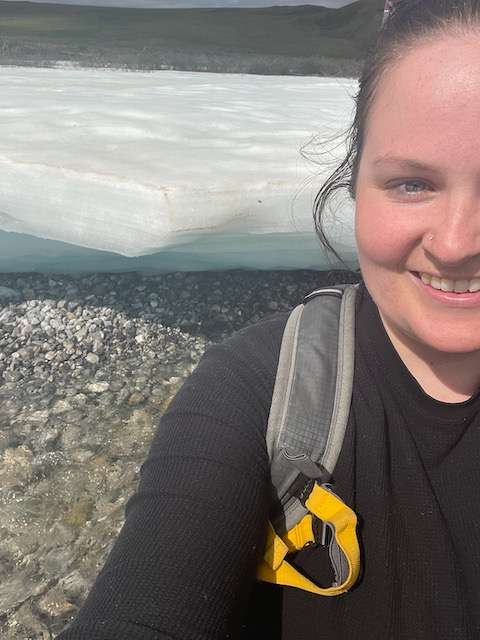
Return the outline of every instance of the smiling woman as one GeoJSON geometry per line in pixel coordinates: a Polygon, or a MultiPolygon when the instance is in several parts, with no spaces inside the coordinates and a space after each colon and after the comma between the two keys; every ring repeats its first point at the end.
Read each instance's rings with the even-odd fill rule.
{"type": "MultiPolygon", "coordinates": [[[[478,122],[480,117],[480,41],[477,28],[462,3],[449,20],[428,13],[428,20],[444,32],[443,37],[425,36],[408,52],[401,25],[395,27],[393,48],[397,53],[403,45],[402,64],[395,64],[388,53],[378,67],[374,99],[368,104],[359,100],[359,107],[364,107],[364,129],[356,129],[363,138],[361,152],[355,156],[351,186],[356,202],[356,236],[362,275],[378,307],[387,332],[406,365],[425,391],[437,399],[456,401],[469,398],[480,384],[480,336],[478,332],[480,295],[480,175],[478,122]]],[[[402,10],[418,30],[425,21],[415,22],[416,3],[406,1],[390,19],[401,21],[402,10]]],[[[475,15],[477,3],[470,4],[475,15]]],[[[365,75],[367,85],[371,80],[365,75]]]]}
{"type": "Polygon", "coordinates": [[[369,124],[356,181],[356,234],[362,273],[369,290],[380,310],[385,328],[403,361],[424,389],[438,399],[456,401],[469,398],[480,385],[480,295],[476,286],[480,272],[480,134],[480,37],[473,33],[460,40],[453,36],[419,46],[384,78],[369,124]],[[416,88],[414,101],[411,96],[412,82],[416,88]]]}
{"type": "MultiPolygon", "coordinates": [[[[355,201],[357,242],[363,280],[356,301],[355,369],[349,418],[342,449],[332,476],[334,491],[358,514],[362,573],[349,593],[325,598],[294,588],[261,583],[254,579],[265,548],[271,484],[265,437],[286,315],[276,315],[209,350],[163,416],[143,471],[139,490],[128,506],[125,526],[83,609],[61,639],[222,639],[317,640],[321,637],[348,640],[474,639],[480,637],[480,604],[478,536],[480,517],[480,330],[480,3],[476,0],[402,0],[391,7],[361,78],[347,157],[318,194],[315,211],[320,240],[329,248],[321,223],[332,194],[346,186],[355,201]]],[[[298,551],[293,562],[298,571],[320,586],[332,582],[325,523],[310,520],[314,543],[298,551]]],[[[285,451],[289,460],[301,458],[311,474],[300,487],[289,487],[309,503],[317,477],[324,471],[302,458],[303,451],[285,451]]],[[[293,398],[303,405],[307,381],[293,398]]],[[[318,345],[306,350],[310,359],[318,345]]],[[[313,431],[324,428],[318,418],[313,431]]]]}

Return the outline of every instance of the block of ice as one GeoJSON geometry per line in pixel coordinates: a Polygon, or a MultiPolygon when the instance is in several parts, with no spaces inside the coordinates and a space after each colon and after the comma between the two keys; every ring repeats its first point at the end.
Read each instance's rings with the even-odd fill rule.
{"type": "MultiPolygon", "coordinates": [[[[299,149],[317,133],[325,137],[341,129],[351,116],[353,83],[336,79],[284,76],[257,76],[171,72],[133,73],[101,70],[0,68],[2,87],[2,117],[0,121],[0,270],[59,269],[104,270],[146,268],[165,270],[244,267],[265,268],[320,268],[327,265],[314,236],[311,209],[313,196],[323,177],[320,172],[313,185],[309,181],[317,169],[305,161],[299,149]]],[[[356,261],[355,245],[351,226],[352,208],[348,201],[341,211],[342,230],[337,240],[347,260],[356,261]]]]}

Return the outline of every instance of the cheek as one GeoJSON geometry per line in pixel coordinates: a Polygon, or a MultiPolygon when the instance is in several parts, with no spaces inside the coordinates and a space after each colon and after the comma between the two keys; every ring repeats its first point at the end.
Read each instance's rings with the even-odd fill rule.
{"type": "Polygon", "coordinates": [[[390,294],[395,291],[398,275],[403,270],[401,265],[404,261],[401,250],[397,245],[395,233],[380,215],[373,213],[375,209],[370,206],[365,208],[360,201],[356,210],[355,223],[355,230],[357,245],[359,265],[362,276],[367,288],[379,308],[385,313],[385,309],[389,307],[392,301],[390,294]],[[385,299],[385,292],[389,293],[385,299]]]}
{"type": "Polygon", "coordinates": [[[357,198],[355,221],[355,229],[359,258],[361,265],[374,264],[381,267],[399,267],[415,250],[419,242],[419,235],[415,225],[409,224],[407,220],[390,204],[375,198],[357,198]]]}
{"type": "Polygon", "coordinates": [[[366,202],[361,199],[357,200],[355,219],[355,232],[360,262],[370,262],[383,263],[395,260],[394,256],[398,253],[398,234],[389,221],[389,217],[381,213],[377,202],[366,202]]]}

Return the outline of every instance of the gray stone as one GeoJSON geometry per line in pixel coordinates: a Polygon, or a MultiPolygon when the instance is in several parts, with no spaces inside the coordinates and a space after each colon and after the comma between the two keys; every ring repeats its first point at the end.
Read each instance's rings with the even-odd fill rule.
{"type": "Polygon", "coordinates": [[[99,356],[97,354],[93,353],[87,353],[86,357],[85,355],[85,360],[91,364],[98,364],[100,360],[99,356]]]}

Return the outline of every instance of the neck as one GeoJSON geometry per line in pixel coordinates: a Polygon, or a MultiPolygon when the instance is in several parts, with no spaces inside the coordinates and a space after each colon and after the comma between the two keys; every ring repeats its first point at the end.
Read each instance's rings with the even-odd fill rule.
{"type": "Polygon", "coordinates": [[[384,321],[384,327],[398,354],[409,371],[428,395],[437,400],[449,403],[457,403],[465,401],[472,397],[480,386],[480,356],[479,352],[467,353],[451,353],[439,352],[414,342],[410,344],[400,339],[384,321]]]}

